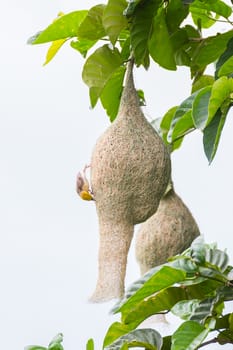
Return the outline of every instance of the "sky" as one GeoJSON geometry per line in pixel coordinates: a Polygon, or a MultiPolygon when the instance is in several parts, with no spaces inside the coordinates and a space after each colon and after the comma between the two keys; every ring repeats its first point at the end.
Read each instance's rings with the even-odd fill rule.
{"type": "MultiPolygon", "coordinates": [[[[88,96],[88,90],[81,79],[83,57],[67,45],[48,66],[43,67],[47,46],[30,46],[26,44],[28,38],[48,25],[60,11],[67,13],[74,10],[89,8],[96,1],[43,1],[38,2],[13,0],[2,3],[1,35],[0,94],[1,98],[0,109],[1,120],[0,135],[0,216],[0,274],[1,278],[0,307],[1,346],[6,350],[21,349],[30,344],[46,345],[59,332],[64,333],[64,350],[84,349],[88,338],[95,338],[96,349],[100,349],[103,337],[108,327],[118,317],[108,314],[114,303],[90,304],[87,300],[94,290],[97,274],[98,224],[94,204],[80,200],[75,191],[75,180],[77,172],[90,162],[91,153],[97,139],[108,126],[109,121],[100,105],[91,111],[88,96]]],[[[216,242],[221,250],[226,248],[232,262],[233,257],[232,226],[233,167],[232,163],[233,129],[231,112],[226,123],[218,151],[213,163],[209,166],[202,147],[202,135],[197,132],[190,134],[179,149],[172,155],[173,175],[175,188],[193,214],[207,243],[216,242]]],[[[135,72],[136,87],[144,90],[147,102],[145,113],[149,120],[162,116],[170,107],[178,104],[189,95],[190,78],[188,70],[183,68],[175,72],[168,72],[153,64],[149,73],[139,68],[135,72]]],[[[139,270],[134,257],[133,242],[128,261],[126,286],[139,277],[139,270]]],[[[171,328],[176,323],[171,317],[171,328]]]]}

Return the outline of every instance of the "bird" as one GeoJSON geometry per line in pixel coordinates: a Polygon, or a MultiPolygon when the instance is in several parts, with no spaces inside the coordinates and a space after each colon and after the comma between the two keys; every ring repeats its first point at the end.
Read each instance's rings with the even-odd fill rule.
{"type": "Polygon", "coordinates": [[[86,169],[90,167],[90,165],[86,165],[83,170],[83,174],[80,172],[78,172],[76,182],[76,191],[80,197],[84,200],[90,201],[95,199],[94,198],[93,193],[90,187],[89,182],[86,176],[86,169]]]}

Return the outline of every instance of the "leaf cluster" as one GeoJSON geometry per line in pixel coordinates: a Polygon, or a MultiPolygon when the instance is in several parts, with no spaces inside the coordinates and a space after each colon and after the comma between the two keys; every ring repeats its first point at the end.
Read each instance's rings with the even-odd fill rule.
{"type": "Polygon", "coordinates": [[[202,30],[210,28],[218,21],[223,21],[232,26],[230,18],[232,11],[231,7],[221,0],[108,0],[106,4],[98,4],[88,10],[81,10],[59,15],[47,28],[30,38],[28,42],[33,45],[51,42],[45,61],[45,65],[55,56],[64,43],[69,42],[72,48],[78,51],[85,59],[82,75],[83,80],[89,88],[91,107],[95,107],[99,99],[112,122],[115,118],[118,111],[125,71],[125,64],[130,56],[134,57],[136,65],[148,69],[152,60],[162,67],[169,70],[176,70],[178,66],[188,66],[192,81],[192,94],[176,108],[169,109],[162,119],[159,131],[165,142],[169,145],[171,150],[178,148],[186,134],[196,129],[202,130],[203,134],[204,151],[210,163],[214,158],[226,117],[232,103],[232,89],[231,76],[233,72],[233,61],[232,57],[233,43],[233,31],[231,27],[229,31],[206,37],[202,37],[202,30]],[[217,62],[215,76],[204,75],[207,66],[217,62]]]}
{"type": "Polygon", "coordinates": [[[224,314],[225,303],[233,299],[233,284],[230,280],[233,269],[229,264],[227,253],[220,250],[214,245],[206,245],[199,237],[183,254],[173,257],[166,263],[151,270],[140,279],[131,285],[124,297],[113,309],[113,313],[121,313],[121,322],[114,322],[108,330],[103,343],[103,350],[120,350],[132,347],[139,347],[156,350],[195,349],[205,345],[204,341],[209,334],[218,333],[210,342],[222,344],[233,343],[233,313],[224,314]],[[173,334],[163,338],[155,329],[138,328],[142,322],[150,316],[169,312],[173,313],[184,321],[173,334]]]}

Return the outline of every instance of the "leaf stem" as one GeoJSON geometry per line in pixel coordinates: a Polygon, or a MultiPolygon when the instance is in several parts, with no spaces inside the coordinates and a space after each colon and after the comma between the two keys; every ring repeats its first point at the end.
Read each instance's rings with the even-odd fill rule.
{"type": "Polygon", "coordinates": [[[199,349],[210,344],[217,343],[218,341],[218,340],[216,337],[212,339],[203,343],[199,346],[198,347],[197,349],[199,349]]]}

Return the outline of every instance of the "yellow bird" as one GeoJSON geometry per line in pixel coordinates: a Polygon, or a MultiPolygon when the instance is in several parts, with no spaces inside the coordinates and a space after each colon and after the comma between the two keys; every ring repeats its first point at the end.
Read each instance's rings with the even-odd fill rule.
{"type": "Polygon", "coordinates": [[[77,175],[76,184],[76,190],[79,196],[84,200],[85,200],[89,201],[94,200],[93,194],[86,176],[86,169],[91,166],[85,166],[83,170],[83,176],[80,171],[77,175]]]}

